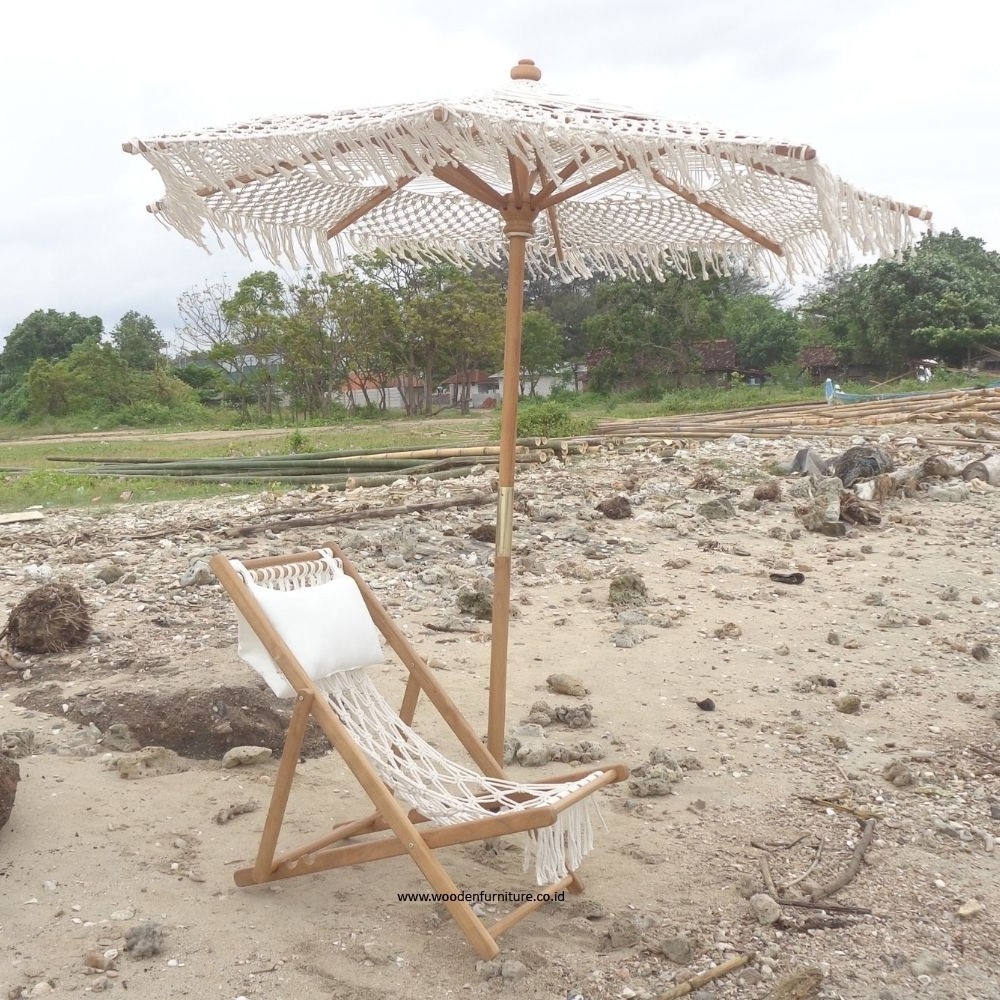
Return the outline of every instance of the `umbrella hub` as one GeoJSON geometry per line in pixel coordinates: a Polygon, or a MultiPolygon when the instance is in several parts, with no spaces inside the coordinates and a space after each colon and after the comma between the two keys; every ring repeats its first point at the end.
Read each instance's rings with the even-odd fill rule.
{"type": "Polygon", "coordinates": [[[534,236],[534,221],[538,213],[529,200],[528,204],[512,204],[512,196],[508,196],[504,199],[505,203],[501,211],[504,221],[504,234],[509,238],[513,236],[522,236],[528,238],[534,236]]]}

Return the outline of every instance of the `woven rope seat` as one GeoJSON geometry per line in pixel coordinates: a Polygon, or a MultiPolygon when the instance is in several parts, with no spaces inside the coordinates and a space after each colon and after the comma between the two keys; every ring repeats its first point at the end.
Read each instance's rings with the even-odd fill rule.
{"type": "MultiPolygon", "coordinates": [[[[452,761],[409,726],[383,697],[365,665],[325,672],[331,664],[328,660],[315,664],[314,681],[380,777],[400,801],[434,823],[448,825],[554,804],[597,780],[601,772],[593,772],[576,781],[556,783],[528,783],[492,777],[452,761]]],[[[589,797],[561,812],[552,826],[530,832],[526,845],[525,867],[533,857],[537,884],[550,884],[579,867],[594,845],[589,797]]],[[[251,573],[236,560],[233,565],[249,584],[292,595],[345,578],[341,567],[329,550],[322,550],[320,559],[261,569],[251,573]]],[[[302,630],[318,628],[307,605],[292,613],[288,604],[269,618],[293,648],[302,630]]],[[[257,667],[256,644],[247,620],[240,615],[240,650],[257,667]]],[[[374,633],[376,627],[360,602],[352,628],[374,633]]],[[[265,679],[271,683],[275,676],[265,673],[265,679]]],[[[277,693],[292,693],[281,687],[277,693]]]]}

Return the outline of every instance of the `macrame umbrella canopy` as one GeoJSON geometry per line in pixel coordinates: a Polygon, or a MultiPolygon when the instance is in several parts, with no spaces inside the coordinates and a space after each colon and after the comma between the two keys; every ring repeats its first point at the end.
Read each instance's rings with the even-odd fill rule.
{"type": "MultiPolygon", "coordinates": [[[[158,172],[166,192],[150,209],[163,223],[205,248],[231,240],[249,257],[257,246],[275,266],[338,268],[350,255],[377,251],[414,260],[507,266],[508,278],[503,385],[519,385],[524,276],[658,278],[677,271],[692,277],[739,270],[770,280],[792,279],[846,263],[854,253],[893,256],[914,239],[913,224],[930,219],[929,212],[853,188],[828,171],[810,146],[725,132],[706,125],[665,120],[625,109],[558,96],[542,88],[539,69],[524,59],[511,72],[512,84],[483,96],[273,118],[124,143],[124,151],[144,157],[158,172]]],[[[517,400],[509,393],[502,407],[487,748],[500,760],[504,736],[517,400]]]]}
{"type": "Polygon", "coordinates": [[[166,195],[148,208],[165,223],[207,249],[209,235],[229,237],[248,254],[256,244],[273,264],[336,269],[347,255],[376,251],[421,260],[444,258],[459,264],[503,264],[508,254],[503,222],[534,226],[525,261],[530,275],[660,277],[672,270],[692,275],[746,268],[766,279],[794,278],[844,263],[851,253],[893,255],[912,239],[911,221],[930,219],[926,211],[856,190],[829,172],[808,145],[730,133],[703,124],[668,121],[625,109],[578,102],[543,90],[537,68],[526,59],[512,70],[513,85],[479,97],[272,118],[125,143],[125,151],[142,155],[161,175],[166,195]]]}

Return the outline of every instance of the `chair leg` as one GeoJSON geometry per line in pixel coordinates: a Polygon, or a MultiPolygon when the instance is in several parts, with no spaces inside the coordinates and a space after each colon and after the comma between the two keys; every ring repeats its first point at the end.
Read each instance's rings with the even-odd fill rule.
{"type": "Polygon", "coordinates": [[[267,815],[253,869],[255,882],[264,882],[273,869],[275,853],[281,828],[314,700],[314,694],[301,692],[297,697],[288,729],[267,815]]]}

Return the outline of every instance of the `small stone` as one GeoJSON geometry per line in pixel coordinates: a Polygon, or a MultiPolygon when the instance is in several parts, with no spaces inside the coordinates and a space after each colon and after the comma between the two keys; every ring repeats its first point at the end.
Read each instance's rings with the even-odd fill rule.
{"type": "Polygon", "coordinates": [[[662,939],[656,945],[657,949],[667,960],[679,965],[686,965],[692,962],[696,953],[696,944],[691,938],[685,935],[677,935],[662,939]]]}
{"type": "Polygon", "coordinates": [[[981,643],[976,643],[971,648],[970,652],[973,658],[978,661],[983,662],[989,659],[991,654],[989,647],[981,643]]]}
{"type": "Polygon", "coordinates": [[[978,915],[985,909],[984,905],[978,900],[973,898],[961,904],[957,910],[957,915],[963,919],[969,919],[978,915]]]}
{"type": "Polygon", "coordinates": [[[577,697],[583,697],[590,693],[589,689],[577,678],[567,673],[556,673],[548,676],[546,680],[547,685],[554,693],[577,697]]]}
{"type": "Polygon", "coordinates": [[[272,750],[266,747],[256,746],[239,746],[228,749],[222,758],[222,764],[224,768],[233,768],[261,763],[268,760],[272,757],[272,750]]]}
{"type": "Polygon", "coordinates": [[[697,707],[703,711],[710,712],[714,711],[716,707],[716,704],[712,698],[706,698],[696,702],[697,707]]]}
{"type": "Polygon", "coordinates": [[[475,967],[476,973],[479,979],[486,980],[497,977],[501,974],[502,962],[499,958],[485,961],[478,961],[475,967]]]}
{"type": "Polygon", "coordinates": [[[510,980],[517,980],[523,978],[527,972],[527,967],[523,962],[513,959],[504,959],[501,964],[500,975],[503,979],[510,980]]]}
{"type": "Polygon", "coordinates": [[[834,705],[837,711],[844,714],[858,714],[861,710],[861,700],[859,696],[852,694],[844,694],[835,699],[834,705]]]}
{"type": "Polygon", "coordinates": [[[774,923],[781,917],[781,909],[777,902],[769,895],[765,893],[757,893],[751,897],[749,901],[751,909],[758,922],[763,925],[769,925],[774,923]]]}
{"type": "Polygon", "coordinates": [[[397,955],[389,946],[377,941],[363,942],[362,949],[365,959],[375,965],[386,965],[395,964],[397,959],[397,955]]]}
{"type": "Polygon", "coordinates": [[[179,578],[179,586],[182,588],[188,588],[198,586],[206,586],[215,583],[216,579],[214,574],[206,561],[202,560],[198,560],[179,578]]]}
{"type": "Polygon", "coordinates": [[[640,929],[634,920],[626,918],[619,918],[613,921],[607,933],[607,941],[612,950],[630,947],[639,943],[641,936],[640,929]]]}

